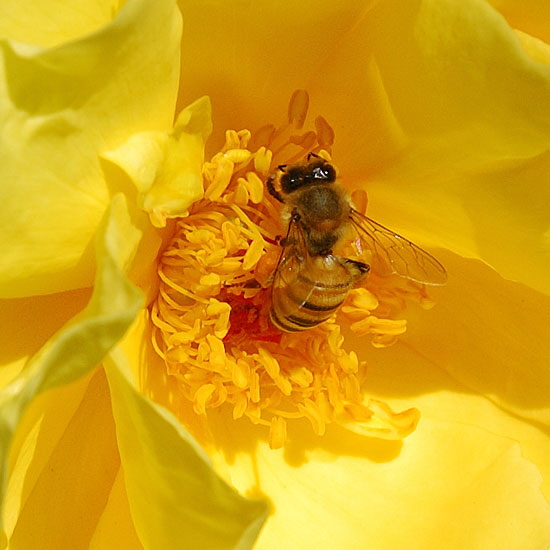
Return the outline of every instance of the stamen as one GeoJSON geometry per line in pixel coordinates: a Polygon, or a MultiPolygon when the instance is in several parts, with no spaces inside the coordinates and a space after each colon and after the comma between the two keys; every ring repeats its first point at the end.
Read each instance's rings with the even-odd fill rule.
{"type": "Polygon", "coordinates": [[[282,333],[269,323],[270,287],[281,249],[278,243],[286,229],[280,218],[280,204],[265,191],[265,179],[276,166],[302,160],[312,151],[329,160],[335,132],[324,118],[317,117],[313,128],[305,128],[309,101],[307,93],[303,90],[293,93],[288,110],[288,123],[278,127],[268,124],[253,134],[247,130],[226,132],[225,145],[203,167],[205,197],[193,205],[188,216],[177,221],[174,236],[159,261],[159,293],[151,308],[153,348],[164,361],[169,375],[174,377],[197,414],[204,415],[212,408],[228,406],[234,419],[245,417],[268,429],[271,448],[283,447],[292,419],[307,418],[316,434],[322,435],[329,424],[336,423],[358,432],[378,437],[401,438],[411,432],[419,417],[415,408],[395,415],[383,402],[365,402],[361,390],[367,367],[353,351],[346,352],[339,324],[345,324],[360,335],[370,334],[375,347],[390,345],[406,330],[406,321],[392,318],[412,298],[429,308],[430,302],[421,285],[405,284],[396,287],[392,281],[369,276],[363,286],[351,291],[337,315],[319,326],[294,333],[282,333]]]}
{"type": "Polygon", "coordinates": [[[324,148],[330,147],[333,145],[335,136],[334,131],[328,123],[322,116],[318,116],[315,120],[315,124],[316,132],[318,137],[319,145],[324,148]]]}
{"type": "Polygon", "coordinates": [[[306,119],[309,106],[309,96],[305,90],[296,90],[291,97],[288,109],[288,121],[298,129],[302,128],[306,119]]]}

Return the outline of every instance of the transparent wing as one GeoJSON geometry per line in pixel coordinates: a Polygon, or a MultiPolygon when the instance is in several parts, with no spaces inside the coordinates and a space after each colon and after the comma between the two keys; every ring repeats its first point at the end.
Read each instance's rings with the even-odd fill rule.
{"type": "Polygon", "coordinates": [[[445,284],[447,277],[445,269],[437,259],[407,239],[367,217],[352,208],[350,218],[360,238],[361,246],[371,251],[372,255],[370,260],[371,268],[382,275],[394,274],[420,283],[432,285],[440,285],[445,284]]]}
{"type": "MultiPolygon", "coordinates": [[[[298,221],[290,220],[287,236],[280,242],[283,248],[275,271],[273,286],[273,292],[285,291],[285,289],[291,285],[295,286],[297,280],[310,258],[302,226],[298,221]]],[[[315,281],[305,279],[300,281],[300,286],[301,290],[299,300],[296,304],[296,309],[300,309],[308,300],[315,287],[315,281]]]]}

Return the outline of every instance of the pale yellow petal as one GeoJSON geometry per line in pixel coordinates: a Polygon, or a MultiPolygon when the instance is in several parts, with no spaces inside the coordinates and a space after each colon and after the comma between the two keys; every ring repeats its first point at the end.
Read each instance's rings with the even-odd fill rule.
{"type": "Polygon", "coordinates": [[[141,550],[143,547],[137,536],[131,515],[126,490],[123,470],[119,468],[104,510],[97,525],[92,539],[89,546],[89,550],[120,550],[121,548],[125,550],[141,550]]]}
{"type": "Polygon", "coordinates": [[[100,0],[92,2],[88,0],[76,0],[69,3],[54,2],[47,0],[30,0],[23,2],[15,0],[5,0],[0,5],[0,36],[16,41],[46,47],[51,47],[92,32],[110,21],[119,9],[121,2],[117,0],[100,0]]]}
{"type": "Polygon", "coordinates": [[[28,359],[41,348],[44,342],[80,311],[84,308],[91,295],[91,289],[80,289],[63,293],[27,298],[0,300],[0,325],[2,329],[2,344],[0,348],[0,389],[12,381],[23,368],[28,359]]]}
{"type": "Polygon", "coordinates": [[[550,45],[537,38],[516,29],[516,34],[525,50],[533,60],[549,65],[550,65],[550,45]]]}
{"type": "Polygon", "coordinates": [[[95,268],[92,239],[109,202],[111,192],[98,157],[102,151],[115,148],[135,132],[169,130],[172,126],[178,81],[181,20],[174,3],[169,0],[129,0],[122,8],[113,21],[97,32],[51,49],[41,49],[3,40],[1,44],[2,60],[0,67],[0,169],[2,210],[0,216],[0,294],[5,297],[17,297],[56,292],[91,285],[95,268]]]}
{"type": "Polygon", "coordinates": [[[115,163],[125,171],[139,191],[138,203],[149,216],[153,225],[157,227],[165,227],[167,219],[185,216],[191,204],[203,196],[202,169],[204,146],[211,129],[211,107],[208,97],[202,97],[187,107],[179,115],[171,133],[149,132],[135,134],[119,148],[102,155],[107,159],[115,163]]]}
{"type": "Polygon", "coordinates": [[[7,463],[11,446],[19,424],[28,408],[36,398],[46,391],[69,383],[89,373],[100,361],[107,352],[123,335],[137,314],[143,302],[141,293],[127,281],[122,271],[137,246],[139,234],[131,224],[123,195],[118,195],[113,201],[111,210],[105,220],[97,240],[98,268],[94,292],[86,308],[57,333],[51,337],[27,363],[21,371],[0,393],[0,457],[3,491],[8,477],[7,463]]]}
{"type": "Polygon", "coordinates": [[[53,394],[36,419],[38,433],[32,449],[27,450],[43,462],[43,468],[37,472],[33,465],[28,466],[36,475],[34,480],[25,477],[25,497],[18,514],[17,521],[10,538],[10,548],[35,548],[38,540],[41,549],[80,548],[87,547],[104,509],[120,465],[108,388],[103,371],[99,371],[90,381],[77,408],[49,454],[41,443],[53,435],[47,429],[50,413],[56,414],[55,407],[60,407],[53,398],[61,396],[53,394]]]}
{"type": "Polygon", "coordinates": [[[494,7],[499,10],[513,28],[518,29],[543,40],[550,44],[550,4],[545,0],[489,0],[494,7]]]}
{"type": "Polygon", "coordinates": [[[49,460],[81,405],[89,384],[91,374],[65,386],[61,386],[41,394],[30,403],[16,430],[10,451],[8,468],[9,476],[3,502],[3,527],[8,538],[12,535],[22,509],[47,465],[49,460]]]}
{"type": "Polygon", "coordinates": [[[550,324],[550,298],[522,285],[507,281],[479,262],[464,260],[447,253],[439,255],[449,269],[449,281],[447,286],[432,293],[438,304],[428,312],[409,311],[408,331],[401,339],[424,355],[427,359],[444,370],[474,392],[484,395],[515,415],[539,425],[550,426],[550,368],[550,340],[547,335],[550,324]]]}
{"type": "MultiPolygon", "coordinates": [[[[419,346],[416,332],[408,342],[400,342],[393,347],[382,350],[373,350],[363,349],[362,356],[369,361],[370,369],[365,391],[384,398],[393,397],[392,403],[398,408],[414,403],[421,412],[420,430],[425,419],[442,420],[451,424],[472,426],[520,444],[522,456],[536,466],[542,476],[541,489],[550,502],[550,434],[547,427],[538,422],[523,418],[513,412],[508,412],[491,398],[479,393],[469,385],[467,377],[447,374],[435,363],[432,354],[419,346]]],[[[470,362],[471,358],[455,350],[450,350],[457,355],[455,362],[462,363],[463,371],[467,371],[487,368],[487,366],[470,362]]],[[[495,378],[498,378],[498,364],[492,365],[495,378]]],[[[446,445],[442,445],[442,452],[446,452],[446,445]]],[[[444,350],[446,346],[442,343],[440,347],[444,350]]]]}
{"type": "MultiPolygon", "coordinates": [[[[550,253],[548,217],[544,207],[549,199],[550,95],[550,67],[533,59],[533,43],[528,51],[502,17],[483,1],[469,0],[465,2],[425,2],[418,8],[411,4],[393,21],[394,27],[386,28],[391,10],[399,3],[385,2],[376,11],[374,39],[376,62],[394,113],[410,140],[409,147],[384,167],[378,167],[376,174],[355,174],[358,181],[370,189],[370,214],[422,244],[444,247],[466,256],[482,259],[506,277],[523,282],[546,293],[550,292],[548,262],[550,253]]],[[[347,181],[355,179],[352,172],[347,181]]]]}
{"type": "Polygon", "coordinates": [[[432,246],[449,249],[465,257],[478,258],[489,264],[506,278],[524,283],[546,294],[550,295],[550,222],[546,206],[550,201],[550,152],[529,161],[508,165],[468,177],[454,176],[438,185],[429,188],[417,182],[404,181],[398,185],[380,181],[369,183],[369,215],[425,247],[432,246]]]}
{"type": "Polygon", "coordinates": [[[429,548],[545,548],[550,542],[550,507],[540,491],[541,476],[535,467],[522,457],[519,446],[507,438],[492,434],[476,426],[425,417],[413,435],[401,443],[354,437],[332,426],[321,439],[292,424],[289,433],[290,443],[283,452],[269,450],[267,443],[254,439],[255,430],[233,426],[227,417],[228,423],[219,422],[215,434],[220,447],[218,456],[221,470],[242,491],[264,492],[270,496],[274,510],[259,538],[257,549],[298,548],[333,549],[336,541],[341,548],[406,548],[422,550],[429,548]]]}
{"type": "Polygon", "coordinates": [[[529,158],[544,152],[550,145],[550,69],[527,56],[516,35],[503,18],[483,0],[465,0],[461,2],[430,0],[417,4],[392,0],[378,4],[370,22],[373,53],[394,113],[411,140],[411,149],[403,153],[401,161],[388,168],[401,178],[408,175],[419,177],[420,162],[425,176],[434,175],[442,170],[462,172],[491,163],[516,158],[529,158]]]}
{"type": "Polygon", "coordinates": [[[135,388],[129,364],[121,351],[112,352],[106,365],[113,402],[118,441],[131,511],[139,537],[146,548],[251,548],[265,518],[267,510],[265,501],[244,499],[217,476],[204,452],[171,414],[141,395],[135,388]]]}

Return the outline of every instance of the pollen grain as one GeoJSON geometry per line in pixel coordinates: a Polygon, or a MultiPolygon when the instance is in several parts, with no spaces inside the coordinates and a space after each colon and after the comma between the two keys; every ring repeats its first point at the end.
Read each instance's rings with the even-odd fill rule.
{"type": "Polygon", "coordinates": [[[174,234],[158,263],[159,292],[151,307],[154,348],[164,361],[169,375],[175,378],[197,414],[207,416],[209,408],[231,407],[234,420],[246,416],[252,423],[266,426],[266,435],[272,448],[281,448],[287,439],[287,424],[299,418],[307,418],[316,434],[323,435],[328,424],[335,423],[367,435],[395,439],[404,437],[414,429],[419,416],[416,409],[394,414],[387,406],[370,406],[361,389],[366,376],[366,364],[352,351],[345,351],[341,326],[347,325],[359,335],[370,335],[376,347],[390,345],[406,328],[405,321],[388,318],[392,308],[404,306],[406,291],[374,286],[372,281],[351,291],[337,316],[312,329],[297,333],[281,333],[269,323],[270,278],[280,253],[279,238],[285,231],[279,216],[279,205],[264,189],[264,182],[275,166],[301,159],[311,151],[330,158],[334,132],[326,120],[318,116],[312,129],[304,130],[309,101],[305,92],[299,91],[292,96],[288,112],[288,122],[278,127],[268,124],[253,134],[247,130],[226,132],[225,146],[203,165],[204,197],[193,205],[186,217],[177,220],[174,234]]]}

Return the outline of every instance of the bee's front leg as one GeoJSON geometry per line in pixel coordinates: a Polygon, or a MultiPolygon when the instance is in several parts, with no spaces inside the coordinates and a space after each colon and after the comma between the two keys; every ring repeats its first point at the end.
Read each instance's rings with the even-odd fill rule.
{"type": "Polygon", "coordinates": [[[363,262],[358,261],[349,259],[343,259],[352,277],[354,282],[356,282],[364,276],[370,271],[370,265],[363,262]]]}

